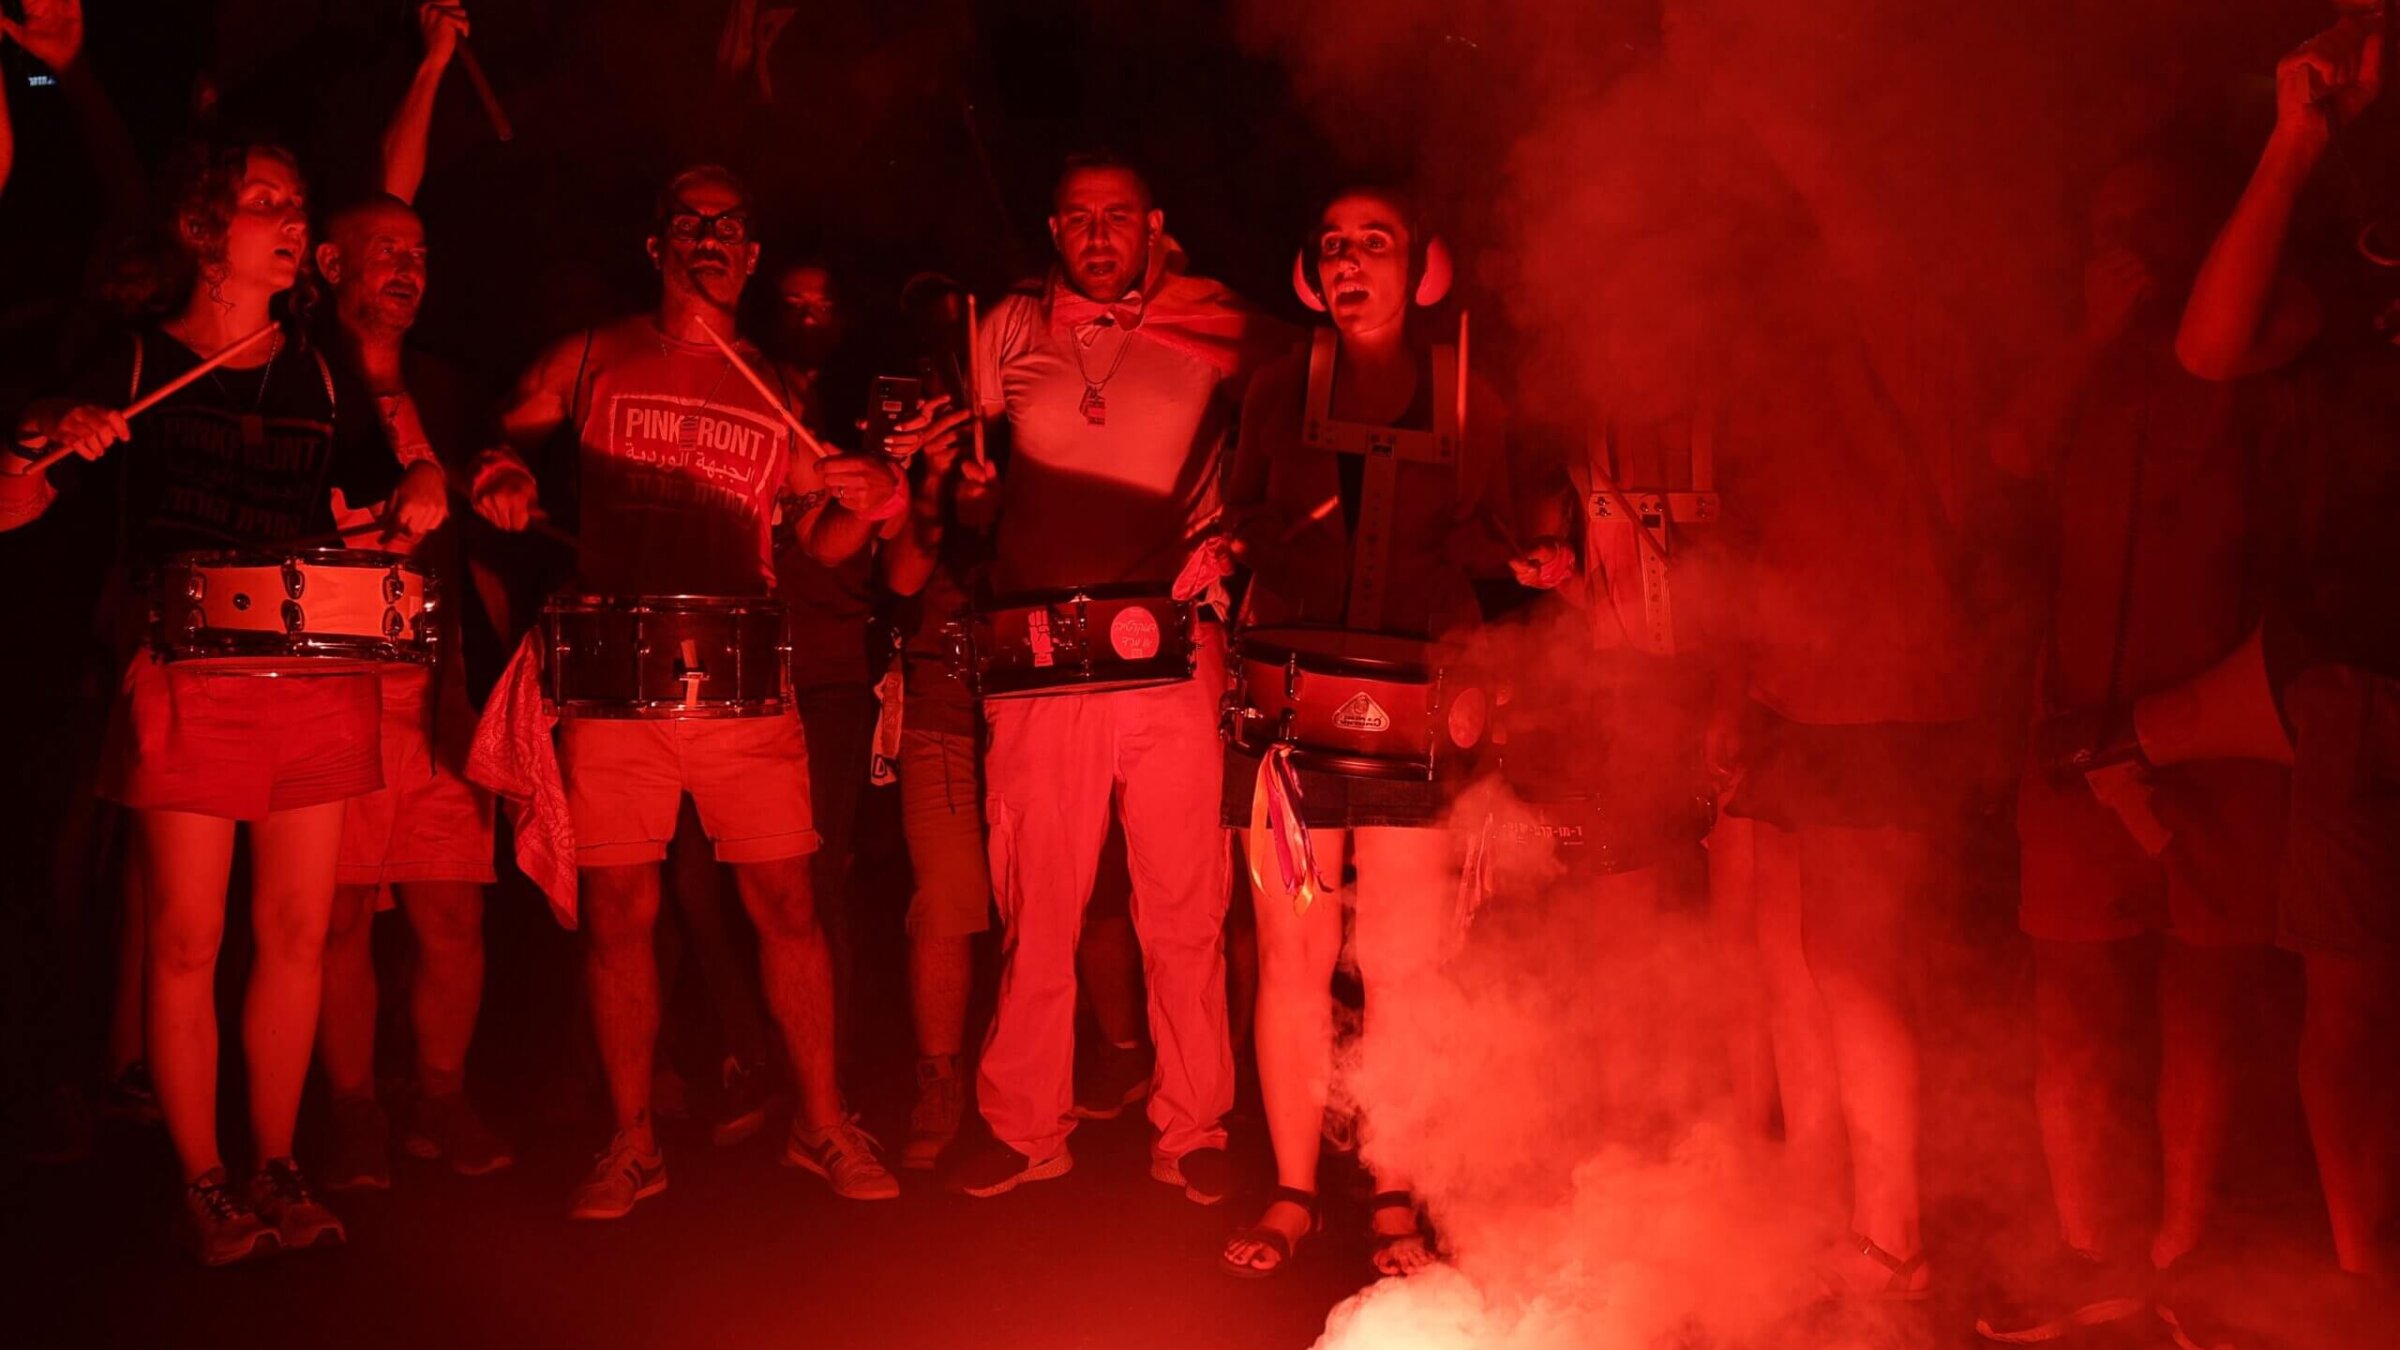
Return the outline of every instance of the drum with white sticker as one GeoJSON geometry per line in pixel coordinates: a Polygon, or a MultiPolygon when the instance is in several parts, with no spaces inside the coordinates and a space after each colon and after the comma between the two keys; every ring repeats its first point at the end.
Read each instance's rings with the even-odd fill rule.
{"type": "Polygon", "coordinates": [[[1487,740],[1490,700],[1482,681],[1468,677],[1430,641],[1393,635],[1294,626],[1251,628],[1238,639],[1233,690],[1226,699],[1224,730],[1237,749],[1257,755],[1282,745],[1298,767],[1350,777],[1435,780],[1470,771],[1487,740]]]}

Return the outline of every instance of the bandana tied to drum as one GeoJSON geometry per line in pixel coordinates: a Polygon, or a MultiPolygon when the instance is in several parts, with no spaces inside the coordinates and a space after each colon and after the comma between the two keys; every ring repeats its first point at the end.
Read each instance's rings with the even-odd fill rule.
{"type": "Polygon", "coordinates": [[[1271,849],[1276,873],[1284,890],[1292,896],[1295,915],[1304,915],[1321,893],[1330,893],[1336,888],[1320,876],[1315,865],[1312,837],[1301,813],[1302,789],[1290,761],[1291,745],[1278,743],[1261,757],[1252,803],[1249,864],[1253,886],[1264,887],[1267,871],[1266,853],[1271,849]]]}

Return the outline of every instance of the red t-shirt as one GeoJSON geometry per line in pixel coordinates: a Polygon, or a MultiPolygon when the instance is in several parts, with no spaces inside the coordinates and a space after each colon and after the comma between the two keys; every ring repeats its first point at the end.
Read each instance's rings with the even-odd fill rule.
{"type": "MultiPolygon", "coordinates": [[[[771,529],[776,498],[785,481],[793,447],[782,420],[716,346],[670,339],[646,315],[620,321],[593,333],[575,408],[582,477],[582,586],[601,594],[766,595],[776,584],[771,529]]],[[[755,370],[772,368],[746,341],[738,348],[755,370]]]]}

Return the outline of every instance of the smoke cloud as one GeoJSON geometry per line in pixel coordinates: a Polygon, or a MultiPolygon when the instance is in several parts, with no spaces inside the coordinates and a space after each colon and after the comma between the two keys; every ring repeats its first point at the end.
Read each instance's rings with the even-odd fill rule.
{"type": "MultiPolygon", "coordinates": [[[[1725,626],[1785,623],[1834,636],[1924,626],[1914,604],[1947,607],[1967,637],[1924,657],[1923,683],[1961,696],[1938,716],[1978,716],[2004,736],[2024,690],[1979,676],[2010,661],[2009,629],[1967,595],[1917,596],[1926,507],[1901,458],[1922,463],[1953,523],[1986,514],[1986,434],[2014,381],[2074,321],[2084,196],[2103,169],[2199,109],[2214,114],[2275,49],[2255,39],[2290,7],[2075,0],[1955,7],[1900,0],[1649,0],[1645,3],[1370,0],[1308,7],[1253,0],[1242,8],[1245,38],[1280,61],[1329,141],[1363,165],[1407,165],[1456,223],[1480,325],[1496,316],[1502,362],[1527,478],[1601,424],[1663,424],[1727,402],[1764,434],[1718,451],[1773,462],[1750,482],[1823,514],[1811,540],[1858,584],[1752,570],[1742,595],[1712,595],[1725,626]]],[[[1456,958],[1415,1007],[1371,1010],[1348,1084],[1367,1112],[1367,1157],[1411,1176],[1447,1239],[1450,1267],[1373,1287],[1335,1311],[1321,1345],[1332,1350],[1632,1350],[1654,1346],[1877,1344],[1896,1334],[1890,1321],[1826,1308],[1813,1273],[1829,1233],[1767,1141],[1731,1107],[1728,972],[1695,905],[1640,901],[1519,859],[1456,958]]],[[[1989,1226],[2044,1241],[2046,1183],[2033,1150],[2021,1010],[2007,921],[1964,924],[1956,911],[1977,894],[1998,914],[2014,899],[2004,821],[1978,849],[1947,843],[1946,904],[1920,971],[1978,991],[1929,1014],[1951,1053],[1988,1057],[1980,1070],[1928,1060],[1928,1090],[1967,1089],[1945,1104],[1951,1141],[1928,1140],[1927,1169],[1981,1156],[1985,1192],[2013,1192],[2017,1209],[1989,1226]]],[[[1573,620],[1508,639],[1507,669],[1547,666],[1585,703],[1609,699],[1573,620]]],[[[1506,830],[1526,808],[1495,791],[1461,803],[1460,828],[1506,830]]],[[[1645,773],[1593,724],[1589,760],[1619,774],[1645,773]]]]}

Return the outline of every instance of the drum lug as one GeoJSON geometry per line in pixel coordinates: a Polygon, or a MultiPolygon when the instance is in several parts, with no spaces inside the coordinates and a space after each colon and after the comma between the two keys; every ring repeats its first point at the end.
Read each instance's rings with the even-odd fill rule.
{"type": "Polygon", "coordinates": [[[1298,664],[1297,652],[1287,655],[1285,666],[1285,698],[1296,699],[1299,694],[1301,676],[1298,664]]]}
{"type": "Polygon", "coordinates": [[[194,601],[199,601],[205,599],[207,588],[205,574],[195,569],[185,572],[184,587],[186,597],[194,601]]]}
{"type": "MultiPolygon", "coordinates": [[[[305,574],[295,561],[287,560],[281,566],[280,573],[283,588],[288,599],[297,600],[302,596],[305,589],[305,574]]],[[[291,610],[287,606],[286,617],[287,625],[292,623],[290,617],[291,610]]]]}
{"type": "Polygon", "coordinates": [[[407,624],[396,607],[387,606],[383,627],[387,638],[397,641],[406,633],[407,624]]]}
{"type": "MultiPolygon", "coordinates": [[[[287,636],[296,636],[305,629],[306,623],[304,610],[296,600],[286,600],[281,607],[281,615],[287,636]]],[[[287,586],[297,585],[287,579],[287,586]]]]}
{"type": "Polygon", "coordinates": [[[382,585],[383,597],[388,605],[396,605],[406,590],[399,568],[395,566],[387,570],[382,585]]]}

